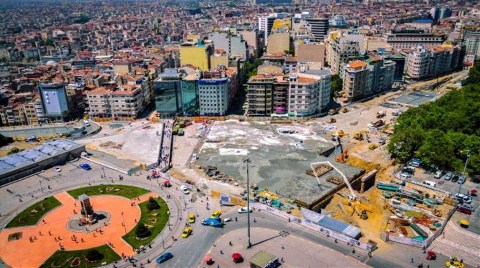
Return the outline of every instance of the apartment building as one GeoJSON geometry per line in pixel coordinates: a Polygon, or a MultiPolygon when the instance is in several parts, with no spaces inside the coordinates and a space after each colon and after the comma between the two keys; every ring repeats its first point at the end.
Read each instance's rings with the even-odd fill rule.
{"type": "Polygon", "coordinates": [[[343,90],[346,94],[349,101],[354,101],[358,100],[371,93],[371,80],[370,71],[367,67],[367,63],[363,61],[357,60],[355,61],[350,61],[345,67],[343,79],[343,90]]]}
{"type": "Polygon", "coordinates": [[[100,87],[94,90],[87,92],[87,98],[90,110],[89,114],[91,118],[111,118],[114,120],[129,120],[137,118],[140,113],[142,112],[145,107],[143,101],[144,99],[140,85],[134,86],[126,84],[121,87],[109,86],[108,88],[100,87]]]}
{"type": "Polygon", "coordinates": [[[213,53],[213,49],[210,43],[205,43],[201,40],[197,42],[188,41],[181,44],[180,49],[180,61],[181,65],[192,65],[198,68],[203,71],[211,68],[210,61],[210,57],[213,53]]]}
{"type": "Polygon", "coordinates": [[[340,37],[335,39],[331,45],[331,54],[332,52],[331,58],[332,62],[331,63],[331,70],[333,74],[338,74],[342,65],[355,58],[358,57],[360,50],[360,45],[358,41],[352,40],[348,40],[340,37]]]}
{"type": "Polygon", "coordinates": [[[308,116],[318,113],[326,108],[330,100],[331,86],[331,75],[329,70],[322,70],[320,71],[309,71],[290,74],[289,79],[288,104],[288,114],[295,117],[308,116]]]}
{"type": "Polygon", "coordinates": [[[271,14],[268,16],[262,16],[258,18],[258,27],[259,31],[263,32],[263,36],[264,44],[267,45],[268,43],[268,36],[270,35],[275,19],[276,21],[277,16],[275,14],[271,14]]]}
{"type": "Polygon", "coordinates": [[[305,18],[306,21],[310,27],[312,33],[314,37],[314,41],[319,42],[324,41],[326,35],[327,35],[329,27],[329,19],[327,18],[305,18]]]}
{"type": "Polygon", "coordinates": [[[465,27],[467,28],[463,30],[463,43],[465,46],[465,54],[468,55],[475,55],[476,58],[480,57],[480,27],[476,26],[478,27],[465,27]]]}
{"type": "Polygon", "coordinates": [[[420,31],[413,31],[409,32],[396,32],[388,33],[384,35],[386,42],[389,45],[394,49],[402,50],[403,49],[410,49],[416,47],[420,45],[439,45],[443,43],[445,39],[444,35],[439,35],[428,33],[424,33],[420,31]]]}
{"type": "Polygon", "coordinates": [[[391,89],[394,81],[395,70],[396,66],[395,62],[388,60],[384,60],[384,58],[380,56],[372,56],[368,59],[364,61],[367,63],[370,72],[371,80],[371,90],[370,94],[376,94],[387,91],[391,89]]]}
{"type": "Polygon", "coordinates": [[[275,32],[277,33],[272,33],[268,38],[269,42],[267,46],[267,53],[285,53],[286,50],[290,50],[290,34],[287,32],[275,32]]]}
{"type": "Polygon", "coordinates": [[[458,46],[446,45],[440,46],[420,46],[408,54],[407,61],[407,74],[409,78],[416,80],[423,79],[447,73],[452,71],[461,67],[463,63],[463,54],[461,50],[458,46]]]}
{"type": "Polygon", "coordinates": [[[274,84],[277,80],[277,76],[269,74],[259,74],[250,78],[247,84],[247,109],[246,116],[267,116],[273,114],[273,98],[274,84]]]}
{"type": "MultiPolygon", "coordinates": [[[[245,60],[248,59],[247,43],[246,42],[241,35],[239,35],[229,32],[222,32],[216,31],[208,34],[208,38],[213,44],[215,50],[221,50],[225,51],[228,57],[237,57],[245,60]]],[[[212,63],[212,68],[216,68],[213,65],[212,63]]]]}

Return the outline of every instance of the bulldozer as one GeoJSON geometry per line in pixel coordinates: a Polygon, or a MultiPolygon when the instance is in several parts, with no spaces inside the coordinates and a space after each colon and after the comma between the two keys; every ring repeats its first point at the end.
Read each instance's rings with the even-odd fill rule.
{"type": "Polygon", "coordinates": [[[377,144],[370,144],[368,148],[371,150],[373,150],[379,147],[378,146],[377,144]]]}

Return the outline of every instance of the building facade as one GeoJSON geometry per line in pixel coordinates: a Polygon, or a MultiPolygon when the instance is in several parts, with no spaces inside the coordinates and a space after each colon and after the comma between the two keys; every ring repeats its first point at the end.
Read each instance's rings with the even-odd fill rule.
{"type": "Polygon", "coordinates": [[[443,45],[441,46],[427,46],[429,47],[420,46],[408,54],[407,63],[407,72],[408,78],[415,80],[423,79],[436,76],[447,73],[462,67],[463,61],[463,53],[460,47],[449,45],[443,45]]]}
{"type": "Polygon", "coordinates": [[[289,116],[300,117],[313,115],[318,113],[326,108],[330,100],[331,84],[331,78],[330,71],[322,71],[315,74],[305,73],[296,73],[290,74],[289,79],[288,104],[288,112],[289,116]]]}
{"type": "Polygon", "coordinates": [[[443,43],[445,39],[443,35],[437,35],[429,33],[417,32],[394,32],[383,35],[388,45],[389,45],[394,49],[408,49],[416,47],[420,45],[439,45],[443,43]]]}
{"type": "Polygon", "coordinates": [[[229,78],[224,77],[222,78],[203,78],[198,81],[199,103],[199,111],[200,115],[205,116],[214,116],[225,115],[229,107],[230,93],[229,82],[229,78]]]}

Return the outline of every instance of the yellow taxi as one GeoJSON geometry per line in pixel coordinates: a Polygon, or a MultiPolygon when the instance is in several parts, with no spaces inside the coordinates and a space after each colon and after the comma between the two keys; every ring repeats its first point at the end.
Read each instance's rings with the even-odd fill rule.
{"type": "Polygon", "coordinates": [[[181,237],[183,238],[187,238],[192,232],[192,228],[190,227],[185,227],[182,233],[181,237]]]}
{"type": "Polygon", "coordinates": [[[222,214],[221,210],[217,210],[215,211],[214,211],[211,217],[214,218],[218,217],[222,214]]]}
{"type": "Polygon", "coordinates": [[[188,222],[190,223],[194,223],[196,219],[195,215],[192,213],[189,214],[188,222]]]}

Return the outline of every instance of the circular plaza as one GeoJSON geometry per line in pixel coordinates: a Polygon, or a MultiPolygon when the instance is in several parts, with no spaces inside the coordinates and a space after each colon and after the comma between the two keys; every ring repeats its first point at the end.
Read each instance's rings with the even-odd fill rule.
{"type": "Polygon", "coordinates": [[[165,201],[156,193],[139,187],[123,185],[97,185],[64,191],[44,198],[34,203],[14,216],[0,233],[0,258],[8,265],[12,267],[93,267],[108,264],[137,254],[136,250],[150,244],[161,232],[169,220],[169,208],[165,201]]]}

